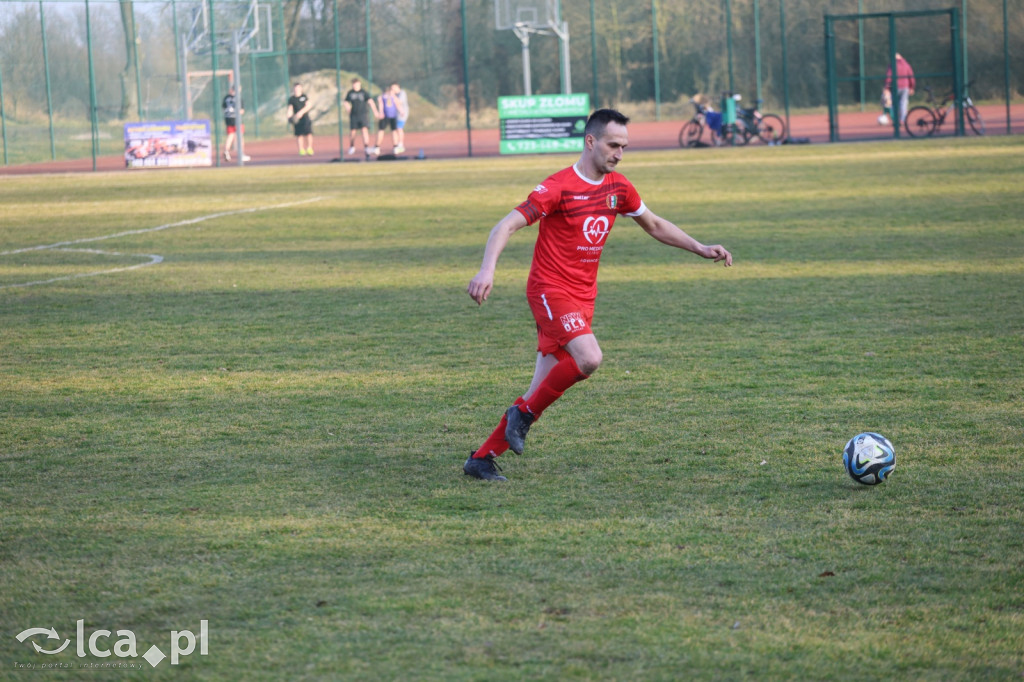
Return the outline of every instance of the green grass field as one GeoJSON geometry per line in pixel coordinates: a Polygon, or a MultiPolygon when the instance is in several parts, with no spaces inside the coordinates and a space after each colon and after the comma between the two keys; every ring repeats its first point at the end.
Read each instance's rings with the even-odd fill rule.
{"type": "Polygon", "coordinates": [[[508,484],[488,484],[462,475],[461,464],[530,381],[536,340],[523,293],[534,230],[520,232],[503,255],[492,299],[480,309],[464,294],[492,225],[570,156],[4,178],[0,195],[0,678],[21,679],[704,680],[1020,680],[1024,674],[1024,227],[1024,138],[630,153],[621,166],[652,208],[704,241],[727,245],[737,260],[730,270],[653,242],[630,219],[619,220],[604,257],[595,329],[606,356],[600,372],[567,393],[532,430],[525,455],[501,457],[508,484]],[[847,439],[863,429],[883,432],[896,444],[897,468],[888,483],[865,488],[846,477],[839,454],[847,439]],[[198,633],[206,620],[209,649],[152,667],[141,656],[153,645],[170,656],[173,631],[198,633]],[[129,652],[127,630],[137,639],[137,657],[99,657],[75,634],[78,620],[99,650],[129,652]],[[17,638],[25,629],[54,627],[60,636],[17,638]],[[87,666],[138,665],[135,671],[87,666]]]}

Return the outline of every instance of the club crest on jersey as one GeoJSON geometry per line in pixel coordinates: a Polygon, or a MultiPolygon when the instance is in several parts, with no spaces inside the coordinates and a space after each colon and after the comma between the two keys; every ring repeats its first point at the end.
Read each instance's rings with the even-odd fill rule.
{"type": "Polygon", "coordinates": [[[590,244],[600,244],[605,238],[610,230],[610,223],[606,216],[591,216],[585,219],[583,226],[583,235],[590,244]]]}
{"type": "Polygon", "coordinates": [[[606,203],[608,208],[613,210],[617,209],[618,201],[618,196],[613,194],[612,195],[608,195],[606,199],[606,203]]]}
{"type": "Polygon", "coordinates": [[[580,312],[572,312],[560,317],[560,320],[566,332],[570,332],[580,331],[586,328],[586,323],[584,318],[580,312]]]}

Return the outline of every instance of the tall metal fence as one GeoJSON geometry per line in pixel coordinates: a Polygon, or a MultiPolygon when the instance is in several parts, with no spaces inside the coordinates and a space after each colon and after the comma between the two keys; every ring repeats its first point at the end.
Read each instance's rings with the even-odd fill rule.
{"type": "MultiPolygon", "coordinates": [[[[218,140],[224,133],[219,101],[238,77],[249,140],[287,135],[286,104],[292,81],[302,80],[313,101],[319,131],[344,130],[341,99],[352,77],[361,77],[373,93],[396,81],[410,94],[413,130],[496,128],[496,97],[523,93],[523,43],[513,30],[496,30],[496,0],[259,0],[259,36],[233,54],[229,48],[204,51],[194,39],[205,30],[222,33],[244,25],[248,0],[0,0],[0,117],[4,165],[122,153],[124,123],[197,117],[212,120],[218,140]]],[[[832,47],[848,63],[856,63],[862,85],[841,88],[830,102],[824,31],[826,15],[954,9],[960,14],[963,78],[974,100],[1006,104],[1008,129],[1010,104],[1024,90],[1024,0],[538,0],[531,1],[538,7],[552,1],[568,32],[572,91],[589,93],[594,106],[617,106],[639,120],[685,119],[691,115],[690,96],[734,91],[778,111],[876,109],[889,45],[847,30],[832,47]]],[[[559,38],[549,32],[530,36],[530,70],[534,94],[561,92],[565,64],[559,38]]],[[[910,29],[900,35],[900,50],[911,59],[934,52],[935,34],[910,29]]],[[[531,0],[500,0],[529,8],[531,0]]],[[[937,91],[951,84],[934,83],[937,91]]]]}

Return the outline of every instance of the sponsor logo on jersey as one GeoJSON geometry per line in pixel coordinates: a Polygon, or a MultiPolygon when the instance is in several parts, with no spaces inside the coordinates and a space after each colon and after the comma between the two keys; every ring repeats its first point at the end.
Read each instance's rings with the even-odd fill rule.
{"type": "Polygon", "coordinates": [[[586,327],[586,323],[582,314],[578,312],[572,312],[560,317],[560,321],[566,332],[570,332],[583,331],[586,327]]]}
{"type": "Polygon", "coordinates": [[[540,184],[535,187],[534,192],[538,193],[539,194],[543,194],[547,192],[548,191],[546,187],[542,184],[540,184]]]}
{"type": "Polygon", "coordinates": [[[590,195],[574,195],[573,198],[575,200],[580,200],[585,201],[590,199],[590,195]]]}
{"type": "Polygon", "coordinates": [[[590,244],[599,244],[604,241],[610,229],[610,223],[606,216],[591,216],[585,219],[583,227],[583,235],[590,244]]]}

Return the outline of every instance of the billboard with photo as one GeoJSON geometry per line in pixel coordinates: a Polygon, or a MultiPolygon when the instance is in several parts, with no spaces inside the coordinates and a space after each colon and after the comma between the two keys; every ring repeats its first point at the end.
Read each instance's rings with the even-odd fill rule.
{"type": "Polygon", "coordinates": [[[124,155],[126,167],[133,168],[212,166],[211,142],[211,128],[209,120],[187,120],[183,121],[166,121],[127,123],[124,127],[124,155]]]}

